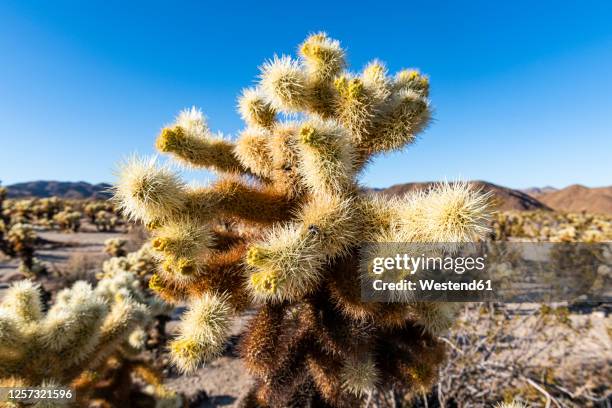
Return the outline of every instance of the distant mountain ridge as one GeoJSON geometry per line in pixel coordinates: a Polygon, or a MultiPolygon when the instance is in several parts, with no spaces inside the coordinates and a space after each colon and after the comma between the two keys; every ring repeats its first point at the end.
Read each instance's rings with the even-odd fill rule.
{"type": "MultiPolygon", "coordinates": [[[[535,198],[519,190],[512,189],[497,185],[489,182],[477,180],[468,182],[484,192],[492,192],[494,206],[498,210],[552,210],[549,206],[535,198]]],[[[418,182],[416,183],[407,183],[394,185],[387,188],[377,189],[373,190],[381,194],[396,196],[419,190],[427,190],[437,182],[418,182]]]]}
{"type": "Polygon", "coordinates": [[[547,186],[543,187],[533,187],[525,189],[519,190],[533,197],[537,197],[538,195],[553,192],[558,191],[558,189],[554,187],[550,186],[547,186]]]}
{"type": "Polygon", "coordinates": [[[576,184],[562,189],[533,193],[533,197],[557,211],[576,212],[586,211],[591,213],[608,214],[612,215],[612,186],[592,188],[576,184]]]}
{"type": "Polygon", "coordinates": [[[10,198],[23,198],[34,197],[41,198],[55,196],[63,198],[78,199],[109,199],[112,195],[110,192],[111,185],[106,183],[92,184],[84,181],[74,182],[68,182],[39,180],[39,181],[26,182],[7,185],[7,196],[10,198]]]}

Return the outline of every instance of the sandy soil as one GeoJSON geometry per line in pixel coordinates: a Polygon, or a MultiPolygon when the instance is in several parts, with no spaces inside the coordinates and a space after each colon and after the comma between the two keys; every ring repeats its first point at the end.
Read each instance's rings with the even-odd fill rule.
{"type": "MultiPolygon", "coordinates": [[[[42,247],[36,250],[35,256],[42,261],[46,263],[51,272],[62,270],[70,262],[70,258],[76,254],[82,254],[91,261],[100,262],[108,257],[103,251],[105,239],[120,237],[126,238],[128,235],[123,232],[95,232],[95,230],[87,229],[76,233],[66,233],[55,231],[37,231],[38,236],[44,240],[49,242],[42,247]]],[[[0,258],[0,292],[7,287],[13,281],[25,278],[18,271],[19,259],[0,258]]]]}

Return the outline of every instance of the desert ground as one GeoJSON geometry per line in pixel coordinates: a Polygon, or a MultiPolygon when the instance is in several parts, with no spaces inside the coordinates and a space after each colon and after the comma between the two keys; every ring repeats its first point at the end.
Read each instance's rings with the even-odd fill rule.
{"type": "MultiPolygon", "coordinates": [[[[612,378],[606,363],[612,361],[612,342],[610,337],[612,321],[607,304],[593,309],[572,311],[568,318],[576,331],[574,337],[580,332],[578,343],[574,340],[570,346],[557,347],[550,337],[536,338],[534,331],[540,325],[530,313],[539,308],[538,304],[509,305],[507,313],[513,316],[528,316],[513,328],[508,328],[512,336],[525,339],[491,358],[476,361],[460,362],[464,355],[474,352],[465,345],[460,345],[461,329],[444,339],[452,346],[450,365],[445,368],[454,375],[442,380],[439,386],[451,389],[450,393],[455,392],[453,382],[460,382],[467,373],[466,364],[481,366],[482,370],[477,374],[483,377],[472,385],[474,393],[486,393],[486,381],[500,381],[489,377],[488,371],[493,368],[504,378],[503,370],[507,370],[509,377],[516,376],[517,360],[532,366],[545,366],[556,359],[563,359],[563,366],[557,368],[566,373],[586,373],[587,380],[584,384],[584,390],[572,391],[579,392],[589,389],[588,374],[589,370],[604,370],[598,374],[612,378]],[[569,352],[562,347],[572,347],[569,352]],[[530,361],[523,361],[528,354],[530,361]],[[484,384],[485,389],[476,389],[484,384]]],[[[237,345],[243,330],[255,311],[249,311],[233,320],[230,341],[222,356],[191,374],[179,375],[171,366],[165,370],[165,386],[184,395],[192,407],[238,407],[241,399],[248,391],[252,380],[237,353],[237,345]]],[[[36,256],[48,266],[50,275],[73,273],[72,268],[92,270],[79,272],[84,276],[98,271],[103,261],[111,257],[104,253],[104,242],[111,238],[123,238],[128,240],[127,249],[135,251],[144,239],[137,234],[122,231],[112,232],[99,232],[86,223],[79,232],[73,233],[44,230],[36,232],[45,243],[36,252],[36,256]]],[[[0,261],[0,298],[11,282],[22,279],[17,259],[5,258],[0,261]]],[[[171,320],[166,327],[168,335],[175,334],[180,315],[186,309],[179,305],[171,315],[171,320]]],[[[57,282],[50,276],[41,279],[42,285],[52,292],[57,282]]],[[[530,379],[523,380],[524,385],[536,394],[541,392],[537,384],[530,383],[530,379]]],[[[545,392],[542,392],[542,401],[547,401],[545,392]]],[[[465,318],[470,320],[470,312],[466,312],[465,318]]]]}

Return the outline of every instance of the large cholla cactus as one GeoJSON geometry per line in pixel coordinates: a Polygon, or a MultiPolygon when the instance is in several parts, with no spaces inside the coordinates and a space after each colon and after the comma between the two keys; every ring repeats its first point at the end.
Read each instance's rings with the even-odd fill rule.
{"type": "Polygon", "coordinates": [[[207,187],[188,187],[168,167],[156,165],[155,160],[130,159],[122,168],[115,194],[125,213],[148,224],[154,235],[152,245],[159,251],[163,266],[149,284],[168,300],[190,299],[191,305],[182,322],[180,335],[170,346],[177,367],[187,371],[220,353],[224,346],[231,315],[253,305],[262,306],[246,332],[240,349],[248,369],[258,379],[245,404],[251,406],[300,406],[319,403],[335,406],[356,406],[371,390],[398,387],[417,390],[430,385],[444,356],[444,346],[435,336],[452,322],[453,306],[446,304],[367,303],[360,300],[359,249],[362,242],[453,242],[479,239],[486,231],[486,198],[462,183],[440,185],[430,191],[392,200],[375,197],[359,187],[358,176],[377,154],[399,150],[415,140],[415,135],[429,123],[428,79],[416,70],[403,70],[391,78],[382,62],[371,61],[359,75],[346,71],[345,54],[338,42],[322,34],[314,34],[299,47],[299,59],[276,57],[262,66],[259,85],[242,93],[238,108],[247,125],[235,142],[212,135],[200,111],[194,108],[181,112],[174,124],[163,129],[157,141],[157,149],[190,166],[215,170],[220,177],[207,187]]]}

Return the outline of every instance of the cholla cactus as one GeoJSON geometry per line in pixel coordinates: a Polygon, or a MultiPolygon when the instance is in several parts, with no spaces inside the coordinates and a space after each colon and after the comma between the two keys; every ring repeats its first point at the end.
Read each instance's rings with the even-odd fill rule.
{"type": "Polygon", "coordinates": [[[607,215],[579,213],[566,213],[546,211],[508,211],[497,213],[493,223],[493,240],[511,240],[557,242],[586,242],[590,243],[607,242],[612,240],[612,217],[607,215]]]}
{"type": "Polygon", "coordinates": [[[104,241],[104,252],[105,252],[113,257],[122,257],[126,255],[126,251],[125,247],[127,243],[127,240],[122,238],[110,238],[104,241]]]}
{"type": "Polygon", "coordinates": [[[11,287],[0,305],[0,324],[3,328],[0,332],[0,378],[5,381],[19,377],[21,383],[34,386],[47,382],[62,384],[69,384],[80,376],[84,370],[92,369],[104,362],[105,358],[114,352],[117,346],[136,326],[138,321],[145,312],[145,308],[129,298],[115,299],[110,304],[86,282],[78,282],[70,289],[65,289],[58,293],[56,303],[44,314],[40,298],[39,287],[29,281],[21,281],[11,287]]]}
{"type": "Polygon", "coordinates": [[[20,270],[28,274],[32,274],[36,275],[45,271],[44,268],[40,268],[41,264],[35,261],[34,254],[36,242],[38,238],[36,233],[31,225],[18,223],[11,226],[6,236],[6,239],[8,243],[9,255],[20,257],[20,270]]]}
{"type": "Polygon", "coordinates": [[[152,256],[150,246],[146,244],[137,251],[129,253],[125,256],[118,257],[114,257],[104,262],[102,268],[102,273],[96,277],[100,280],[97,290],[115,294],[120,293],[127,294],[139,302],[148,306],[150,315],[155,316],[167,313],[171,310],[169,305],[161,300],[157,297],[147,293],[148,289],[143,285],[148,281],[148,277],[153,273],[157,266],[156,260],[152,256]]]}
{"type": "MultiPolygon", "coordinates": [[[[44,314],[38,286],[30,281],[17,282],[8,291],[0,304],[0,385],[15,384],[22,386],[37,386],[50,383],[76,387],[78,400],[82,404],[91,399],[100,397],[96,390],[109,384],[129,389],[131,385],[126,371],[118,371],[116,367],[129,368],[136,372],[151,372],[150,368],[134,356],[143,346],[138,340],[142,325],[149,319],[150,312],[133,274],[125,273],[100,281],[95,288],[80,280],[69,289],[64,289],[57,294],[55,303],[44,314]],[[112,379],[112,375],[121,375],[116,381],[112,379]]],[[[157,382],[158,391],[157,395],[161,395],[161,384],[157,382]]],[[[107,391],[106,397],[112,397],[113,393],[107,391]]]]}
{"type": "Polygon", "coordinates": [[[80,229],[81,223],[82,213],[78,211],[64,210],[53,216],[53,221],[61,230],[68,231],[76,232],[80,229]]]}
{"type": "Polygon", "coordinates": [[[119,271],[125,271],[133,273],[139,277],[148,279],[155,271],[158,265],[158,260],[154,253],[154,251],[149,243],[145,243],[140,249],[134,252],[127,253],[125,256],[116,256],[104,262],[102,268],[102,273],[99,277],[100,280],[105,277],[112,276],[119,271]]]}
{"type": "MultiPolygon", "coordinates": [[[[150,318],[143,323],[143,329],[140,336],[134,334],[135,338],[139,337],[146,344],[146,348],[156,355],[160,354],[161,350],[166,345],[168,338],[165,327],[170,318],[173,307],[156,296],[148,288],[150,279],[157,267],[158,263],[149,244],[145,243],[138,251],[128,253],[126,256],[115,256],[104,262],[102,268],[102,273],[96,276],[101,280],[99,285],[108,285],[109,283],[102,284],[102,282],[113,282],[113,287],[122,287],[130,290],[133,298],[148,306],[150,318]]],[[[159,363],[167,364],[165,356],[159,356],[159,363]]]]}
{"type": "Polygon", "coordinates": [[[119,223],[119,217],[113,213],[105,210],[100,210],[95,215],[94,223],[98,231],[114,231],[119,223]]]}
{"type": "Polygon", "coordinates": [[[106,202],[94,201],[95,202],[90,202],[85,205],[83,209],[84,213],[90,220],[92,224],[95,223],[97,213],[101,211],[105,211],[112,212],[113,208],[112,204],[106,202]]]}
{"type": "Polygon", "coordinates": [[[324,401],[331,406],[356,406],[372,390],[400,386],[418,390],[431,384],[444,357],[444,347],[435,335],[452,321],[451,307],[432,304],[367,303],[360,300],[359,271],[359,243],[370,241],[457,242],[481,238],[487,231],[487,199],[465,183],[443,184],[427,192],[388,201],[363,192],[357,177],[377,154],[399,150],[413,142],[430,118],[427,77],[414,70],[403,70],[391,78],[382,62],[372,61],[359,75],[346,71],[345,53],[338,42],[321,33],[310,36],[299,48],[300,58],[276,57],[262,66],[259,85],[242,93],[238,108],[247,125],[235,142],[212,134],[201,112],[194,108],[181,112],[174,123],[161,131],[156,148],[191,167],[212,169],[220,174],[218,180],[208,187],[187,187],[172,170],[151,160],[131,159],[122,167],[115,195],[126,215],[146,223],[154,233],[153,244],[163,264],[149,284],[165,298],[175,300],[190,299],[190,308],[182,322],[180,335],[170,346],[177,367],[187,372],[222,351],[231,314],[239,312],[254,303],[262,307],[245,334],[241,348],[247,367],[258,380],[246,404],[266,406],[299,405],[308,401],[324,401]],[[237,229],[219,227],[238,221],[237,229]],[[294,120],[279,120],[280,115],[294,120]]]}

